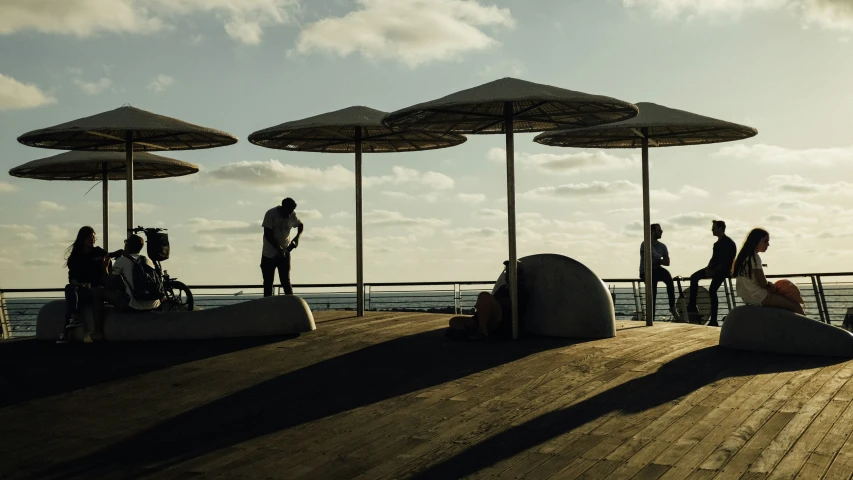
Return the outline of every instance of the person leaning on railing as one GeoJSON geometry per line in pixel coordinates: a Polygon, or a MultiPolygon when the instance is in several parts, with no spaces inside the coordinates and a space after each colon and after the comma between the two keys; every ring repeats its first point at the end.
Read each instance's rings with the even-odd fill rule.
{"type": "Polygon", "coordinates": [[[762,263],[759,253],[765,253],[769,246],[769,233],[765,230],[755,227],[747,236],[734,262],[731,275],[736,277],[736,287],[737,295],[741,297],[745,304],[749,305],[782,308],[801,315],[805,315],[803,307],[795,298],[801,298],[795,285],[790,284],[784,293],[765,277],[762,263]]]}

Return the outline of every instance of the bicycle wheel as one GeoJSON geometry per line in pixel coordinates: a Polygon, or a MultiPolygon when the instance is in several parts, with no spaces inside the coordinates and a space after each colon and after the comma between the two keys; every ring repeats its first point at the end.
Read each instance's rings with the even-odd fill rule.
{"type": "Polygon", "coordinates": [[[171,310],[184,311],[192,311],[194,306],[194,299],[191,291],[185,284],[179,281],[171,280],[168,284],[166,290],[166,295],[171,304],[171,310]]]}

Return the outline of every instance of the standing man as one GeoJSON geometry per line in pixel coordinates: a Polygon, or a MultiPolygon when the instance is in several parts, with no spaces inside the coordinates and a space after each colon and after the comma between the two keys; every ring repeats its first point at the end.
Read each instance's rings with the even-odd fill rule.
{"type": "MultiPolygon", "coordinates": [[[[653,309],[656,301],[657,283],[662,280],[666,287],[670,312],[676,317],[674,290],[674,286],[672,276],[663,266],[670,266],[670,260],[667,247],[659,240],[662,236],[663,231],[660,224],[655,223],[650,226],[652,242],[651,248],[652,260],[653,309]]],[[[641,281],[645,281],[645,263],[644,258],[645,250],[643,241],[640,248],[640,266],[639,275],[641,281]]]]}
{"type": "Polygon", "coordinates": [[[732,267],[737,251],[736,243],[725,235],[726,225],[723,220],[712,220],[712,234],[718,238],[713,247],[713,253],[707,267],[695,272],[690,278],[690,297],[687,309],[690,318],[698,315],[697,303],[698,283],[701,279],[712,279],[709,289],[711,301],[711,313],[708,326],[719,326],[717,321],[718,305],[717,291],[724,281],[730,277],[732,267]]]}
{"type": "Polygon", "coordinates": [[[281,206],[275,207],[267,211],[262,222],[264,233],[262,256],[260,267],[262,271],[263,279],[264,296],[272,296],[275,270],[278,269],[280,282],[285,291],[285,295],[292,295],[293,291],[290,279],[291,250],[297,247],[299,238],[304,229],[304,225],[295,214],[296,202],[289,197],[282,200],[281,206]],[[292,228],[298,228],[297,234],[291,242],[289,236],[292,228]]]}

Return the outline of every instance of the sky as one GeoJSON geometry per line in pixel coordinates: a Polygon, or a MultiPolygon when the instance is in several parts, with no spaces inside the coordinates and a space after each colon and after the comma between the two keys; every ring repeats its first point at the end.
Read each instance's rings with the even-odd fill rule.
{"type": "MultiPolygon", "coordinates": [[[[393,111],[507,76],[632,102],[651,102],[757,128],[759,135],[741,142],[650,150],[652,221],[662,225],[674,275],[687,276],[707,264],[712,249],[711,220],[723,219],[737,245],[757,225],[770,231],[771,247],[762,257],[768,273],[853,271],[853,184],[847,182],[853,172],[853,61],[853,0],[240,0],[0,0],[0,288],[55,287],[65,282],[64,253],[82,224],[102,231],[100,185],[90,182],[51,182],[11,177],[7,172],[16,165],[62,152],[23,146],[15,140],[20,134],[128,105],[235,134],[241,141],[226,148],[162,153],[200,166],[200,174],[176,179],[135,182],[135,223],[169,228],[173,255],[163,266],[187,284],[259,284],[263,214],[287,196],[295,199],[306,230],[293,257],[293,283],[343,283],[355,280],[354,156],[264,149],[245,140],[252,131],[355,105],[393,111]]],[[[370,282],[489,280],[497,277],[507,256],[505,143],[502,135],[473,135],[459,147],[425,152],[364,154],[365,281],[370,282]]],[[[638,149],[585,150],[533,144],[534,133],[515,135],[518,254],[558,253],[582,262],[602,278],[636,278],[642,237],[641,173],[638,149]]],[[[124,182],[110,182],[111,247],[116,248],[125,225],[124,182]]]]}

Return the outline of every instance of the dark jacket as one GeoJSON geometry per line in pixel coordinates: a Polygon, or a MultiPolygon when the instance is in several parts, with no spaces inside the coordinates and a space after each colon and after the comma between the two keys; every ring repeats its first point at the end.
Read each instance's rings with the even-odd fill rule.
{"type": "Polygon", "coordinates": [[[737,248],[734,242],[728,236],[721,236],[714,245],[712,257],[708,264],[708,268],[713,270],[713,276],[722,276],[729,277],[733,263],[737,253],[737,248]]]}
{"type": "Polygon", "coordinates": [[[92,251],[73,255],[68,258],[67,264],[69,271],[68,277],[69,283],[73,280],[79,283],[89,283],[93,285],[102,285],[106,276],[106,269],[102,260],[108,255],[106,251],[99,247],[94,247],[92,251]]]}

